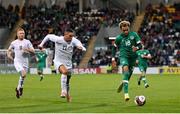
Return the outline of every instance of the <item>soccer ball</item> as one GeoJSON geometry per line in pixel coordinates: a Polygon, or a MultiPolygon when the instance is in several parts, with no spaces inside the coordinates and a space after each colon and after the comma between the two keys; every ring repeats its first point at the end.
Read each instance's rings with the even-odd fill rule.
{"type": "Polygon", "coordinates": [[[142,106],[146,103],[146,99],[145,96],[141,95],[140,96],[136,96],[134,101],[136,105],[141,106],[142,106]]]}

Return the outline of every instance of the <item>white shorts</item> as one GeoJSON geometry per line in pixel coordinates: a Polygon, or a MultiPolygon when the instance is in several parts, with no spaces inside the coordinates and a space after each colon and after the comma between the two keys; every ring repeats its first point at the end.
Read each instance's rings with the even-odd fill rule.
{"type": "Polygon", "coordinates": [[[23,70],[25,70],[27,73],[28,69],[28,66],[24,65],[21,63],[15,62],[14,65],[17,72],[19,72],[23,70]]]}
{"type": "Polygon", "coordinates": [[[54,61],[54,65],[57,71],[61,65],[63,65],[69,70],[73,69],[72,68],[72,65],[67,65],[61,62],[58,62],[54,61]]]}

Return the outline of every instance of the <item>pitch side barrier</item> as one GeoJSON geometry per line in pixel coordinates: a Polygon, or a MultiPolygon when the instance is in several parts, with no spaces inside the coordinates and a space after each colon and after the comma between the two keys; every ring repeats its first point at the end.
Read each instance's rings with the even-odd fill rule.
{"type": "MultiPolygon", "coordinates": [[[[179,74],[180,76],[180,67],[148,67],[147,72],[145,73],[150,74],[179,74]]],[[[102,66],[98,68],[75,68],[71,71],[73,71],[73,74],[106,74],[107,72],[107,68],[106,66],[102,66]]],[[[43,70],[44,74],[52,74],[52,70],[50,68],[46,68],[43,70]]],[[[30,68],[30,73],[33,74],[37,74],[37,69],[35,68],[30,68]]],[[[139,68],[137,67],[135,67],[134,70],[134,72],[132,73],[136,74],[140,74],[139,68]]],[[[122,73],[122,70],[120,66],[118,69],[118,72],[116,73],[122,73]]]]}

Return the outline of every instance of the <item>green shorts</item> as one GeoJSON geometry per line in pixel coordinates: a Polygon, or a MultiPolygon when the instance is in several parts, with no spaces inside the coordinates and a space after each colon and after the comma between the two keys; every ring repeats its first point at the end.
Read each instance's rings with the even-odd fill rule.
{"type": "Polygon", "coordinates": [[[43,64],[38,64],[37,67],[38,72],[39,71],[43,71],[43,68],[45,68],[45,65],[43,64]]]}
{"type": "Polygon", "coordinates": [[[130,58],[120,57],[120,64],[121,66],[125,66],[134,67],[136,62],[136,57],[134,58],[130,58]]]}
{"type": "Polygon", "coordinates": [[[142,72],[146,72],[147,68],[147,66],[143,65],[138,65],[140,71],[142,72]]]}

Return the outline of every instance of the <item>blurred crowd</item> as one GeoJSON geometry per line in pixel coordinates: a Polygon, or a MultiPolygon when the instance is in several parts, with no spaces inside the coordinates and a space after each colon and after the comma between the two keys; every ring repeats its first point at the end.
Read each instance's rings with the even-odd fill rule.
{"type": "Polygon", "coordinates": [[[11,4],[6,8],[0,4],[0,27],[6,27],[12,30],[12,29],[19,18],[19,11],[20,9],[18,5],[17,4],[14,8],[11,4]]]}
{"type": "Polygon", "coordinates": [[[155,6],[153,7],[150,3],[146,8],[146,10],[143,22],[139,31],[139,34],[141,37],[146,49],[150,50],[151,53],[153,57],[153,59],[149,61],[150,66],[160,66],[164,65],[177,66],[178,64],[179,59],[180,43],[180,39],[179,41],[180,35],[180,16],[179,14],[180,10],[178,9],[180,5],[177,4],[169,6],[166,5],[166,6],[161,3],[157,6],[155,6]]]}

